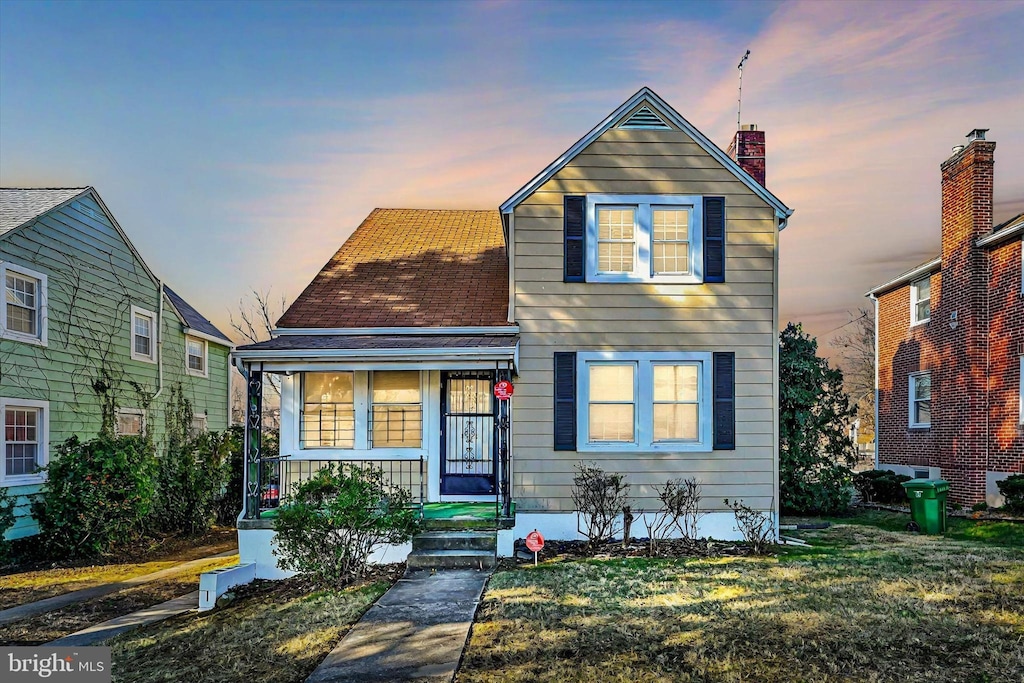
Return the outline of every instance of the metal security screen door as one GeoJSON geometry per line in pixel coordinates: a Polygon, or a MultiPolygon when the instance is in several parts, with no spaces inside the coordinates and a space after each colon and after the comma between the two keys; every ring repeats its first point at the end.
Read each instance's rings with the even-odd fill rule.
{"type": "Polygon", "coordinates": [[[442,493],[452,495],[494,494],[495,490],[494,460],[495,448],[495,400],[493,394],[493,373],[443,372],[442,376],[441,409],[442,493]]]}

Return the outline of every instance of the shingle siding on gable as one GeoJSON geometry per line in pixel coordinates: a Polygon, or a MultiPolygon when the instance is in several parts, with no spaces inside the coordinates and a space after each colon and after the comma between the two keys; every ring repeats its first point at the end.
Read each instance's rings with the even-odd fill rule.
{"type": "MultiPolygon", "coordinates": [[[[0,397],[45,400],[50,404],[50,456],[54,457],[56,445],[73,435],[88,439],[100,429],[100,402],[91,385],[99,376],[100,354],[109,349],[109,361],[103,364],[119,382],[115,395],[120,407],[139,407],[139,399],[129,382],[136,382],[151,394],[157,390],[158,365],[130,360],[129,308],[132,304],[154,312],[158,310],[157,287],[94,200],[88,196],[40,217],[36,222],[0,238],[0,260],[16,263],[48,275],[48,343],[47,348],[0,338],[0,397]],[[96,352],[82,353],[81,346],[96,352]]],[[[223,431],[227,426],[227,404],[228,348],[210,343],[208,356],[209,378],[192,377],[185,373],[184,335],[169,302],[165,302],[163,319],[164,391],[151,407],[148,423],[159,442],[163,439],[164,410],[170,387],[179,381],[198,414],[206,414],[210,430],[223,431]]],[[[10,491],[18,496],[20,518],[8,537],[24,536],[35,532],[35,524],[28,515],[28,498],[38,490],[38,486],[11,487],[10,491]]]]}
{"type": "Polygon", "coordinates": [[[573,510],[569,494],[575,465],[583,458],[611,471],[626,473],[641,507],[654,505],[652,487],[675,477],[695,476],[703,482],[704,500],[709,509],[723,509],[721,499],[739,497],[757,508],[777,507],[776,438],[773,404],[774,353],[777,337],[773,308],[776,300],[775,261],[777,226],[774,210],[681,131],[611,129],[603,134],[514,209],[515,269],[515,318],[520,327],[520,360],[514,407],[515,495],[519,510],[573,510]],[[643,350],[727,351],[736,353],[736,450],[706,453],[619,454],[553,450],[553,353],[584,350],[643,350]],[[695,285],[564,283],[563,195],[590,193],[716,195],[726,197],[727,245],[726,282],[695,285]]]}

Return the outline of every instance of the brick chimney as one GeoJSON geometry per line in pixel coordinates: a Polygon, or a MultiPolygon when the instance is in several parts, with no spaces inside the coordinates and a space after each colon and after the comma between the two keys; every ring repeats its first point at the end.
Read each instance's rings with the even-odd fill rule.
{"type": "Polygon", "coordinates": [[[756,124],[748,124],[741,127],[728,147],[727,154],[761,185],[765,187],[765,132],[757,130],[756,124]]]}
{"type": "Polygon", "coordinates": [[[941,443],[950,444],[939,457],[942,469],[959,470],[953,479],[959,484],[951,494],[952,499],[981,500],[985,495],[986,445],[985,429],[987,410],[985,399],[988,379],[985,359],[989,322],[987,317],[988,263],[984,249],[975,246],[977,239],[991,232],[993,225],[993,178],[995,142],[985,140],[987,129],[976,129],[967,134],[967,144],[954,147],[952,155],[941,164],[941,285],[939,301],[933,301],[932,325],[938,325],[943,356],[942,365],[933,372],[933,392],[936,397],[933,419],[942,436],[941,443]]]}

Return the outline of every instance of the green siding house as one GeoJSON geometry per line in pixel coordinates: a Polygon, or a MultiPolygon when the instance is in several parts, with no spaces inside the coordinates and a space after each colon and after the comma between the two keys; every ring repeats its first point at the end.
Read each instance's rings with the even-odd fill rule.
{"type": "Polygon", "coordinates": [[[45,480],[44,467],[60,443],[74,435],[88,439],[100,431],[103,404],[116,406],[116,431],[124,434],[151,432],[160,448],[167,400],[177,385],[193,406],[195,429],[222,431],[229,426],[229,339],[151,271],[94,189],[88,188],[0,189],[0,281],[4,287],[4,305],[0,307],[0,414],[4,427],[0,435],[0,490],[17,497],[17,523],[5,534],[12,539],[36,534],[37,526],[29,513],[29,502],[45,480]]]}

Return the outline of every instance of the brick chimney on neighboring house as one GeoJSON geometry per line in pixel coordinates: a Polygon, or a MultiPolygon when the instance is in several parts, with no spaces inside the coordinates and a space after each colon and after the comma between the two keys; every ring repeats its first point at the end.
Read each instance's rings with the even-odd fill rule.
{"type": "Polygon", "coordinates": [[[737,163],[761,185],[765,187],[765,132],[757,130],[756,124],[747,124],[741,126],[728,148],[727,153],[737,163]]]}
{"type": "Polygon", "coordinates": [[[977,240],[993,229],[993,175],[995,142],[985,140],[986,129],[976,129],[967,135],[968,145],[955,147],[951,156],[941,164],[941,283],[940,298],[933,313],[932,323],[940,325],[942,365],[939,380],[933,387],[936,399],[934,417],[941,435],[940,442],[947,445],[938,455],[942,469],[959,470],[957,479],[968,490],[952,492],[954,498],[970,497],[984,500],[987,463],[986,404],[987,381],[986,356],[988,334],[987,295],[989,282],[985,249],[976,246],[977,240]]]}

